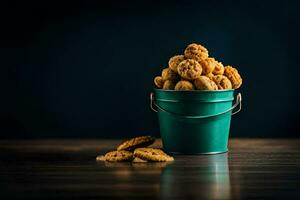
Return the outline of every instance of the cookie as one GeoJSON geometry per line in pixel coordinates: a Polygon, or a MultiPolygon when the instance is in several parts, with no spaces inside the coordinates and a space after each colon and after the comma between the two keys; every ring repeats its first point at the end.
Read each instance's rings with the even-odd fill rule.
{"type": "Polygon", "coordinates": [[[161,89],[163,87],[163,83],[164,83],[161,76],[156,76],[154,79],[154,83],[156,87],[161,89]]]}
{"type": "Polygon", "coordinates": [[[195,87],[199,90],[217,90],[218,88],[216,84],[215,85],[214,81],[210,80],[208,77],[204,76],[200,76],[199,78],[194,81],[194,83],[195,87]]]}
{"type": "Polygon", "coordinates": [[[196,61],[191,59],[188,59],[183,61],[178,65],[177,70],[178,74],[183,78],[188,80],[192,80],[196,79],[200,77],[202,72],[202,68],[200,64],[196,61]]]}
{"type": "Polygon", "coordinates": [[[213,73],[210,73],[205,75],[207,77],[211,80],[213,80],[214,74],[213,73]]]}
{"type": "Polygon", "coordinates": [[[154,143],[155,140],[156,139],[150,136],[139,136],[125,141],[120,144],[117,148],[117,150],[124,150],[131,151],[137,148],[142,147],[146,147],[154,143]]]}
{"type": "Polygon", "coordinates": [[[242,79],[239,73],[238,74],[238,70],[231,66],[226,66],[225,69],[224,74],[231,82],[233,90],[234,89],[236,89],[240,87],[242,83],[242,79]]]}
{"type": "Polygon", "coordinates": [[[164,83],[163,88],[165,90],[174,90],[175,86],[175,85],[174,81],[168,80],[167,79],[164,83]]]}
{"type": "Polygon", "coordinates": [[[103,155],[99,155],[96,157],[96,161],[105,161],[105,156],[103,155]]]}
{"type": "Polygon", "coordinates": [[[169,60],[168,64],[170,69],[177,73],[177,68],[178,64],[184,60],[185,59],[183,55],[176,55],[172,57],[169,59],[169,60]]]}
{"type": "Polygon", "coordinates": [[[223,75],[224,73],[224,67],[222,63],[217,61],[215,61],[215,67],[212,73],[215,75],[223,75]]]}
{"type": "Polygon", "coordinates": [[[174,158],[168,155],[161,150],[160,149],[148,148],[139,148],[134,151],[134,156],[140,158],[144,160],[151,161],[156,161],[160,162],[169,161],[173,161],[174,159],[174,158]]]}
{"type": "Polygon", "coordinates": [[[194,90],[194,88],[193,84],[188,81],[182,80],[178,82],[175,86],[175,90],[181,91],[184,90],[194,90]]]}
{"type": "Polygon", "coordinates": [[[202,69],[202,75],[206,75],[212,73],[214,69],[216,64],[217,64],[214,58],[207,58],[204,60],[199,61],[200,65],[201,63],[202,69]]]}
{"type": "Polygon", "coordinates": [[[161,76],[163,81],[169,80],[173,81],[177,81],[179,78],[178,74],[169,68],[166,68],[162,70],[162,72],[161,76]]]}
{"type": "Polygon", "coordinates": [[[105,161],[114,162],[130,161],[134,159],[133,154],[132,152],[123,150],[119,150],[121,151],[112,151],[105,154],[104,159],[105,161]]]}
{"type": "Polygon", "coordinates": [[[231,82],[226,76],[222,75],[217,75],[213,77],[213,81],[215,82],[218,87],[219,90],[230,89],[232,89],[232,85],[231,82]]]}
{"type": "Polygon", "coordinates": [[[189,59],[193,59],[199,62],[206,59],[209,56],[208,51],[205,47],[199,44],[193,43],[187,46],[184,52],[185,57],[189,59]]]}

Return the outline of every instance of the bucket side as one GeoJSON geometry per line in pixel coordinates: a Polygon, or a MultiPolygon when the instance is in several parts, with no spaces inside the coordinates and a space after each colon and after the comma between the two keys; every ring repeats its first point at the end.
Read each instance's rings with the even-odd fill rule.
{"type": "Polygon", "coordinates": [[[227,150],[231,119],[231,112],[221,115],[215,117],[200,119],[185,119],[171,116],[166,113],[160,112],[158,114],[160,131],[164,148],[167,152],[185,154],[208,154],[226,152],[227,150]]]}
{"type": "Polygon", "coordinates": [[[229,109],[232,107],[233,95],[233,90],[223,92],[213,92],[213,95],[208,95],[208,92],[200,93],[202,92],[190,93],[192,92],[184,93],[171,93],[167,92],[165,96],[162,91],[159,91],[159,99],[155,98],[155,103],[163,109],[158,109],[158,114],[160,130],[161,135],[164,148],[166,151],[174,153],[191,154],[200,154],[219,153],[227,151],[228,140],[230,128],[231,116],[232,111],[229,109]],[[180,95],[180,99],[176,99],[176,95],[180,95]],[[189,95],[187,99],[183,98],[185,95],[189,95]],[[188,116],[194,116],[197,118],[191,118],[188,116]],[[205,117],[214,115],[213,117],[205,117]],[[215,98],[212,96],[218,96],[215,98]]]}

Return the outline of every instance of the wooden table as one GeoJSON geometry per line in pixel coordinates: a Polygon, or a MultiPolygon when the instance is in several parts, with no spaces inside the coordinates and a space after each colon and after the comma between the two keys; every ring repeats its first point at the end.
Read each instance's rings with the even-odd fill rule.
{"type": "MultiPolygon", "coordinates": [[[[96,162],[95,158],[97,154],[102,154],[116,146],[121,141],[115,140],[96,140],[47,140],[13,141],[0,141],[0,199],[7,199],[140,199],[228,199],[255,198],[300,199],[300,139],[291,140],[283,139],[230,139],[230,153],[206,156],[175,156],[175,161],[171,163],[145,163],[141,164],[96,162]]],[[[154,146],[160,146],[160,140],[154,146]]]]}

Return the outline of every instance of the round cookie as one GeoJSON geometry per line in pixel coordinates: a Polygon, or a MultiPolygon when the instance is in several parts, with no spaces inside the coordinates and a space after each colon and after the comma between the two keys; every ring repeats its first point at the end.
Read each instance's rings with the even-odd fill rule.
{"type": "Polygon", "coordinates": [[[105,154],[104,159],[105,161],[114,162],[130,161],[134,159],[133,154],[132,152],[123,150],[119,150],[121,151],[112,151],[105,154]]]}
{"type": "Polygon", "coordinates": [[[162,88],[163,87],[163,83],[164,83],[161,76],[156,76],[154,79],[154,83],[157,88],[162,88]]]}
{"type": "Polygon", "coordinates": [[[206,48],[199,44],[193,43],[191,44],[189,44],[186,48],[184,52],[185,57],[189,59],[193,59],[197,61],[205,60],[209,56],[208,51],[206,48]]]}
{"type": "Polygon", "coordinates": [[[232,85],[232,88],[235,89],[239,88],[240,87],[242,83],[242,79],[239,73],[238,74],[238,70],[231,66],[226,66],[224,71],[224,75],[229,79],[232,85]]]}
{"type": "Polygon", "coordinates": [[[164,83],[163,88],[165,90],[173,90],[175,87],[175,83],[174,82],[170,80],[166,80],[164,83]]]}
{"type": "Polygon", "coordinates": [[[154,143],[155,140],[156,139],[151,136],[139,136],[125,141],[120,144],[117,148],[117,150],[124,150],[131,151],[137,148],[142,147],[146,147],[154,143]]]}
{"type": "Polygon", "coordinates": [[[207,77],[211,80],[213,80],[214,74],[213,73],[210,73],[205,75],[207,77]]]}
{"type": "Polygon", "coordinates": [[[213,77],[213,81],[215,82],[218,87],[219,90],[232,89],[232,85],[230,81],[226,76],[222,75],[217,75],[213,77]]]}
{"type": "Polygon", "coordinates": [[[162,70],[162,72],[161,76],[163,81],[170,80],[175,81],[179,79],[179,78],[178,74],[169,68],[166,68],[162,70]]]}
{"type": "Polygon", "coordinates": [[[193,80],[201,76],[202,70],[202,68],[200,64],[196,61],[191,59],[189,59],[182,61],[177,67],[177,71],[180,76],[185,79],[189,80],[193,80]]]}
{"type": "Polygon", "coordinates": [[[168,64],[170,69],[177,73],[177,68],[178,64],[184,60],[185,59],[183,55],[176,55],[172,57],[169,59],[169,60],[168,64]]]}
{"type": "Polygon", "coordinates": [[[217,90],[218,88],[216,84],[211,80],[208,77],[204,76],[200,76],[199,78],[194,81],[194,83],[195,87],[199,90],[217,90]]]}
{"type": "Polygon", "coordinates": [[[206,75],[212,73],[215,67],[216,63],[215,59],[213,58],[206,58],[205,60],[201,60],[199,63],[201,64],[202,68],[202,75],[206,75]]]}
{"type": "Polygon", "coordinates": [[[215,61],[215,67],[212,73],[215,75],[223,75],[224,73],[224,67],[222,63],[217,61],[215,61]]]}
{"type": "Polygon", "coordinates": [[[181,91],[186,90],[194,90],[194,88],[193,84],[188,81],[182,80],[178,82],[175,86],[175,90],[181,91]]]}
{"type": "Polygon", "coordinates": [[[134,156],[139,158],[143,160],[152,161],[164,162],[165,161],[173,161],[174,159],[174,158],[170,156],[165,153],[160,149],[150,148],[139,148],[134,151],[134,156]]]}

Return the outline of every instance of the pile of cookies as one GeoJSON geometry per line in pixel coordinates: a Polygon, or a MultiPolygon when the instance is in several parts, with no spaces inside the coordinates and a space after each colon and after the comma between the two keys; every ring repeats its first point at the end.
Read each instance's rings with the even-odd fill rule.
{"type": "Polygon", "coordinates": [[[224,67],[222,63],[209,56],[208,50],[203,46],[199,44],[193,43],[186,47],[183,55],[176,55],[170,58],[168,63],[168,67],[162,70],[161,76],[156,76],[154,79],[155,86],[158,88],[168,90],[215,90],[236,89],[240,87],[242,83],[242,79],[237,69],[229,65],[224,67]]]}
{"type": "Polygon", "coordinates": [[[134,162],[161,162],[172,161],[175,159],[174,158],[168,155],[160,149],[154,148],[149,148],[148,146],[154,143],[155,140],[156,139],[150,136],[141,136],[139,137],[133,138],[129,140],[125,141],[118,146],[116,150],[109,152],[104,155],[100,155],[96,157],[97,162],[98,161],[119,162],[127,161],[134,162]]]}

